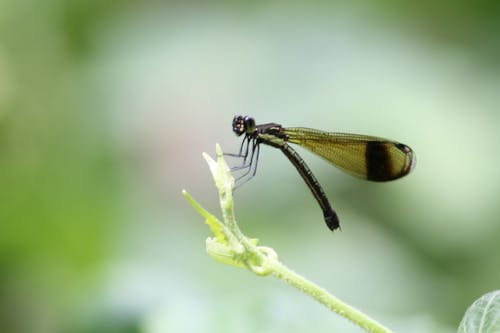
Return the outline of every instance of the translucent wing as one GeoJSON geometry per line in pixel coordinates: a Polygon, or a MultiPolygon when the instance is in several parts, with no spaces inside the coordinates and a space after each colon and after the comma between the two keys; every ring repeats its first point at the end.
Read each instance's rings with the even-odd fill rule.
{"type": "Polygon", "coordinates": [[[381,138],[370,136],[352,134],[327,132],[306,128],[287,128],[283,131],[288,137],[288,142],[297,144],[324,158],[340,169],[354,176],[365,179],[375,181],[387,181],[399,178],[409,173],[414,167],[416,162],[414,153],[409,147],[403,144],[381,138]]]}

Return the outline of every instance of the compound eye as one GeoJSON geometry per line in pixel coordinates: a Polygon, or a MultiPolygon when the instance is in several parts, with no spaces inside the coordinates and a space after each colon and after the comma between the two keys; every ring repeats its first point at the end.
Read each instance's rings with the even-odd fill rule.
{"type": "Polygon", "coordinates": [[[240,116],[235,116],[233,119],[232,125],[233,129],[233,132],[238,136],[242,135],[245,131],[246,125],[246,119],[244,117],[240,116]]]}

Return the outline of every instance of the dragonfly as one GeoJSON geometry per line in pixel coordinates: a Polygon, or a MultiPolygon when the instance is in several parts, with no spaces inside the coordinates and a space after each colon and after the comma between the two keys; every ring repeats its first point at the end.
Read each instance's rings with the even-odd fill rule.
{"type": "Polygon", "coordinates": [[[340,228],[339,218],[319,182],[300,155],[289,144],[296,144],[323,158],[341,170],[353,176],[370,181],[383,182],[394,180],[403,177],[412,171],[416,164],[416,155],[409,146],[395,141],[373,136],[323,131],[304,127],[285,127],[276,123],[269,123],[257,125],[253,117],[237,115],[233,118],[232,127],[235,134],[244,137],[237,155],[243,158],[243,165],[237,169],[248,169],[240,178],[248,175],[252,178],[256,173],[261,143],[281,150],[297,170],[303,179],[321,208],[325,222],[328,228],[333,231],[340,228]]]}

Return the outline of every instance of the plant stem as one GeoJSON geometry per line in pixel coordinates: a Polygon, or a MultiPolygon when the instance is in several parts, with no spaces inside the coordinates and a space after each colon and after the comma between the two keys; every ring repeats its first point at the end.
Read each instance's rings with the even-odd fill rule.
{"type": "Polygon", "coordinates": [[[199,213],[206,218],[206,222],[216,237],[206,239],[207,252],[208,252],[215,260],[238,267],[245,267],[256,274],[263,276],[271,274],[302,291],[323,304],[332,311],[348,319],[368,332],[377,333],[390,333],[390,330],[356,309],[352,307],[330,294],[324,289],[291,270],[278,261],[278,256],[272,248],[261,246],[257,246],[258,240],[246,237],[240,230],[234,214],[232,191],[234,187],[234,179],[227,165],[224,160],[221,148],[217,145],[216,149],[218,158],[217,162],[204,154],[214,178],[217,187],[219,191],[220,203],[223,218],[223,222],[219,221],[216,217],[205,210],[185,191],[182,192],[199,213]]]}
{"type": "Polygon", "coordinates": [[[368,332],[379,333],[391,333],[389,329],[363,313],[352,307],[332,295],[324,289],[288,268],[280,262],[276,261],[271,269],[273,273],[273,275],[282,280],[295,287],[324,305],[331,310],[340,315],[353,322],[368,332]]]}

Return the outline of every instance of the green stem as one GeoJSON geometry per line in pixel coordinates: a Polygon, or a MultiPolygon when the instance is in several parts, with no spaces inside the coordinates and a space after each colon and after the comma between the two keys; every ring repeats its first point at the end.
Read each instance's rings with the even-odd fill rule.
{"type": "Polygon", "coordinates": [[[368,332],[379,333],[390,333],[391,331],[378,322],[332,295],[322,288],[300,275],[291,270],[279,262],[276,262],[273,266],[272,270],[274,275],[278,278],[290,284],[318,301],[334,312],[353,322],[368,332]]]}
{"type": "Polygon", "coordinates": [[[293,286],[317,300],[331,310],[356,324],[368,332],[379,333],[390,333],[390,330],[356,309],[343,302],[330,294],[324,289],[289,269],[280,262],[275,251],[270,247],[257,246],[258,240],[246,237],[239,229],[234,213],[232,192],[234,188],[234,180],[228,167],[224,160],[221,148],[217,145],[217,162],[211,159],[208,155],[204,154],[214,178],[217,187],[219,191],[220,203],[224,222],[219,221],[216,217],[205,210],[188,194],[184,190],[183,193],[199,213],[206,218],[206,222],[216,237],[206,239],[207,253],[218,261],[238,267],[245,267],[257,274],[263,276],[271,274],[293,286]]]}

